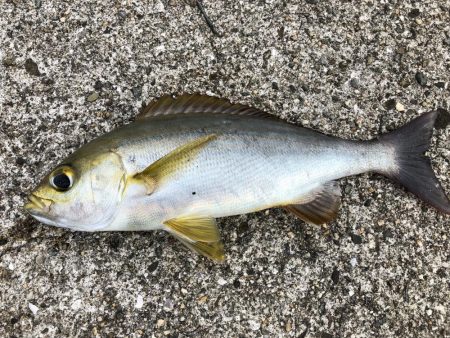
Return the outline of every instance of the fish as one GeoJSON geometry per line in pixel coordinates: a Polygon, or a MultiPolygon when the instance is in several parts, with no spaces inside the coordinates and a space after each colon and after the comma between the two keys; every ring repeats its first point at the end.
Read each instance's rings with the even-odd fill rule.
{"type": "Polygon", "coordinates": [[[30,194],[24,208],[36,219],[45,224],[80,231],[137,231],[164,230],[172,235],[187,247],[219,263],[224,260],[225,252],[216,218],[249,213],[271,208],[284,208],[306,222],[319,225],[332,221],[338,216],[341,198],[340,178],[368,172],[379,173],[399,183],[424,202],[445,214],[450,214],[450,201],[434,173],[429,158],[424,155],[429,147],[437,112],[424,113],[398,129],[367,141],[342,139],[289,123],[261,110],[215,97],[197,94],[185,94],[177,97],[165,96],[148,104],[132,123],[123,126],[92,140],[74,152],[52,170],[30,194]]]}

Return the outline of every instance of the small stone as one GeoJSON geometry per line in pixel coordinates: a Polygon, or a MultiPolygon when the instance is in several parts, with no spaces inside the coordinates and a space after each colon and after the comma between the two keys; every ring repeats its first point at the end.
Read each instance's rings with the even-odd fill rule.
{"type": "Polygon", "coordinates": [[[321,332],[319,337],[322,338],[333,338],[333,335],[329,334],[331,333],[325,332],[321,332]]]}
{"type": "Polygon", "coordinates": [[[351,234],[351,239],[354,244],[361,244],[362,242],[362,237],[358,235],[354,234],[351,234]]]}
{"type": "Polygon", "coordinates": [[[221,277],[220,277],[217,282],[220,286],[222,286],[228,283],[227,282],[227,281],[221,277]]]}
{"type": "Polygon", "coordinates": [[[351,257],[350,263],[352,267],[355,267],[357,264],[357,260],[354,256],[352,259],[351,257]]]}
{"type": "Polygon", "coordinates": [[[436,81],[435,86],[441,89],[445,89],[445,82],[441,81],[437,82],[436,81]]]}
{"type": "Polygon", "coordinates": [[[436,306],[435,309],[437,311],[444,315],[446,314],[446,308],[441,304],[440,304],[436,306]]]}
{"type": "Polygon", "coordinates": [[[340,273],[338,269],[336,268],[335,267],[332,273],[331,278],[334,284],[338,284],[340,276],[340,273]]]}
{"type": "Polygon", "coordinates": [[[0,238],[0,246],[6,245],[8,242],[9,241],[5,238],[0,238]]]}
{"type": "Polygon", "coordinates": [[[25,70],[31,75],[37,76],[41,75],[37,65],[32,59],[28,58],[25,62],[25,70]]]}
{"type": "Polygon", "coordinates": [[[25,164],[26,163],[25,159],[21,157],[17,157],[15,162],[16,162],[17,165],[21,166],[25,164]]]}
{"type": "Polygon", "coordinates": [[[401,112],[405,110],[405,108],[403,104],[399,102],[397,102],[395,107],[397,111],[401,112]]]}
{"type": "Polygon", "coordinates": [[[164,326],[165,324],[165,320],[163,319],[158,319],[156,325],[157,328],[160,328],[164,326]]]}
{"type": "Polygon", "coordinates": [[[438,108],[435,110],[439,113],[438,114],[434,127],[435,126],[436,129],[445,129],[450,123],[450,112],[447,110],[443,108],[438,108]]]}
{"type": "Polygon", "coordinates": [[[87,99],[88,102],[92,102],[96,101],[99,97],[99,94],[96,92],[94,92],[88,96],[87,99]]]}
{"type": "Polygon", "coordinates": [[[122,243],[122,239],[120,235],[118,234],[113,234],[109,239],[108,241],[109,247],[115,251],[117,251],[122,243]]]}
{"type": "Polygon", "coordinates": [[[393,238],[394,236],[394,234],[393,234],[391,229],[387,229],[383,231],[383,237],[384,239],[393,238]]]}
{"type": "Polygon", "coordinates": [[[5,56],[7,57],[3,58],[2,62],[3,66],[8,67],[12,67],[16,65],[15,59],[13,57],[9,57],[5,56]]]}
{"type": "Polygon", "coordinates": [[[142,295],[138,295],[136,301],[135,306],[133,306],[137,309],[141,309],[143,307],[143,303],[144,303],[142,295]]]}
{"type": "Polygon", "coordinates": [[[399,85],[404,88],[408,87],[411,84],[410,81],[408,77],[404,77],[399,81],[399,85]]]}
{"type": "Polygon", "coordinates": [[[285,330],[286,332],[290,332],[292,329],[292,322],[289,320],[288,320],[285,325],[285,330]]]}
{"type": "Polygon", "coordinates": [[[260,323],[254,320],[249,320],[248,322],[251,330],[255,331],[259,330],[261,325],[260,324],[260,323]]]}
{"type": "Polygon", "coordinates": [[[119,18],[119,19],[123,20],[127,17],[127,13],[123,10],[119,10],[117,14],[119,18]]]}
{"type": "Polygon", "coordinates": [[[167,299],[164,304],[163,307],[164,310],[168,312],[171,312],[173,310],[174,306],[174,304],[172,300],[171,299],[167,299]]]}
{"type": "Polygon", "coordinates": [[[82,305],[82,300],[80,299],[78,299],[74,301],[71,305],[71,309],[76,311],[77,310],[81,309],[82,305]]]}
{"type": "Polygon", "coordinates": [[[158,0],[154,2],[153,8],[153,12],[158,13],[159,13],[165,12],[165,8],[164,3],[159,0],[158,0]]]}
{"type": "Polygon", "coordinates": [[[45,77],[41,79],[41,83],[47,86],[51,86],[55,84],[55,81],[53,79],[46,77],[45,77]]]}
{"type": "Polygon", "coordinates": [[[40,255],[36,257],[35,262],[37,266],[39,266],[43,264],[44,264],[45,260],[45,258],[41,255],[40,255]]]}
{"type": "Polygon", "coordinates": [[[100,91],[103,87],[103,83],[99,80],[97,80],[94,85],[94,89],[97,91],[100,91]]]}
{"type": "Polygon", "coordinates": [[[384,103],[384,105],[385,109],[390,110],[394,109],[396,105],[396,100],[394,99],[390,99],[388,100],[384,103]]]}
{"type": "Polygon", "coordinates": [[[279,87],[277,83],[276,82],[272,82],[272,89],[277,90],[279,89],[279,87]]]}
{"type": "Polygon", "coordinates": [[[157,269],[159,264],[158,261],[153,261],[155,262],[151,263],[149,267],[147,268],[148,272],[152,273],[153,272],[157,269]]]}
{"type": "Polygon", "coordinates": [[[28,303],[28,306],[31,312],[32,312],[35,316],[38,311],[40,309],[35,305],[31,303],[28,303]]]}
{"type": "Polygon", "coordinates": [[[110,112],[106,111],[100,111],[95,114],[100,118],[104,119],[108,119],[113,115],[110,112]]]}
{"type": "Polygon", "coordinates": [[[137,87],[133,87],[132,90],[131,89],[133,95],[135,99],[140,99],[142,95],[142,86],[135,86],[137,87]]]}
{"type": "Polygon", "coordinates": [[[401,55],[405,54],[406,52],[406,48],[402,46],[403,47],[400,47],[397,49],[397,53],[401,55]]]}
{"type": "Polygon", "coordinates": [[[419,16],[420,14],[420,10],[416,8],[412,9],[408,14],[408,17],[413,18],[415,18],[419,16]]]}
{"type": "Polygon", "coordinates": [[[422,72],[418,72],[415,74],[415,78],[419,85],[424,86],[428,85],[427,84],[428,79],[427,78],[422,72]]]}
{"type": "Polygon", "coordinates": [[[349,83],[352,88],[357,89],[359,88],[359,83],[358,79],[354,78],[352,78],[349,83]]]}
{"type": "Polygon", "coordinates": [[[201,304],[203,304],[207,302],[208,298],[208,296],[204,295],[205,296],[201,296],[198,300],[198,303],[201,304]]]}

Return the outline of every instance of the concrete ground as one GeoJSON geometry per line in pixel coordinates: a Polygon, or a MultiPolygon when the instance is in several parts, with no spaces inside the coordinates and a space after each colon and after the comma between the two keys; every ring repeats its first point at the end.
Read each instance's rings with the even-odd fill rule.
{"type": "Polygon", "coordinates": [[[226,246],[227,262],[219,266],[186,250],[165,233],[83,233],[43,226],[22,211],[25,196],[47,171],[82,144],[118,126],[131,122],[143,103],[164,94],[191,92],[211,93],[263,109],[293,123],[345,138],[366,139],[397,127],[424,112],[440,109],[430,153],[432,164],[446,191],[450,193],[450,4],[449,0],[359,1],[242,1],[204,0],[204,7],[220,34],[213,34],[192,2],[171,0],[149,1],[92,1],[2,0],[0,8],[0,337],[179,337],[275,337],[450,337],[450,218],[431,209],[393,183],[375,174],[342,179],[343,205],[338,219],[324,227],[309,226],[283,211],[273,210],[218,220],[226,246]]]}

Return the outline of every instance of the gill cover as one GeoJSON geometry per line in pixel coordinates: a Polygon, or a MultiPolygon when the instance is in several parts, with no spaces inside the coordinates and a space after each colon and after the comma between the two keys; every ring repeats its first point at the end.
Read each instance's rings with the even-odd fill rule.
{"type": "Polygon", "coordinates": [[[104,227],[115,217],[125,185],[125,174],[120,156],[113,152],[107,152],[78,157],[76,152],[70,156],[63,164],[56,167],[51,173],[47,175],[36,189],[30,195],[26,208],[34,217],[47,224],[79,230],[88,231],[100,230],[104,227]]]}

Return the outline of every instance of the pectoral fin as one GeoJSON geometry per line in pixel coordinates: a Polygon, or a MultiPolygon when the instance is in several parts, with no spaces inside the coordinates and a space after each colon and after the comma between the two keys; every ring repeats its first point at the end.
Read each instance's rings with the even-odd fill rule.
{"type": "Polygon", "coordinates": [[[207,144],[218,137],[214,134],[211,134],[198,138],[179,147],[174,150],[150,165],[141,172],[134,175],[134,179],[139,180],[147,186],[147,193],[150,194],[156,189],[157,185],[160,185],[178,171],[186,167],[191,161],[200,151],[207,144]]]}
{"type": "Polygon", "coordinates": [[[172,234],[185,245],[191,249],[207,257],[216,261],[224,261],[224,256],[223,245],[220,239],[220,234],[215,221],[213,218],[197,217],[183,217],[181,218],[172,219],[165,222],[166,230],[172,234]]]}
{"type": "Polygon", "coordinates": [[[329,182],[308,194],[296,204],[285,206],[285,208],[306,222],[318,225],[334,220],[337,216],[340,205],[340,199],[341,195],[338,183],[337,182],[329,182]]]}

